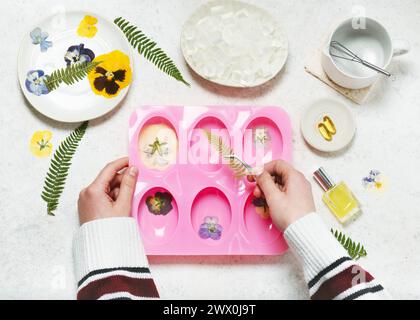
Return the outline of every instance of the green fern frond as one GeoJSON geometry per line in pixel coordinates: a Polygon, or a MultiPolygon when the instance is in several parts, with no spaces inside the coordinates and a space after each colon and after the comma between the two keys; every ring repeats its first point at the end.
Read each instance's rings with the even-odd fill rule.
{"type": "Polygon", "coordinates": [[[47,87],[50,92],[56,89],[63,83],[67,85],[71,85],[75,83],[84,79],[92,70],[102,62],[83,62],[81,63],[77,63],[64,68],[59,69],[52,72],[51,75],[46,75],[46,79],[45,83],[47,87]]]}
{"type": "Polygon", "coordinates": [[[206,136],[209,142],[217,152],[223,156],[227,156],[232,154],[234,152],[233,151],[230,147],[226,145],[221,137],[215,134],[212,134],[210,130],[206,129],[202,129],[206,136]]]}
{"type": "Polygon", "coordinates": [[[120,17],[114,20],[114,22],[121,30],[125,35],[129,42],[138,52],[140,54],[157,66],[161,70],[177,80],[180,81],[190,87],[190,84],[185,81],[181,73],[178,69],[173,61],[168,57],[164,51],[156,46],[157,44],[146,36],[139,28],[131,24],[123,18],[120,17]]]}
{"type": "Polygon", "coordinates": [[[334,236],[346,250],[351,258],[355,260],[358,260],[359,258],[367,256],[367,252],[364,247],[364,246],[359,243],[354,242],[352,239],[341,232],[340,231],[331,229],[331,232],[334,236]]]}
{"type": "Polygon", "coordinates": [[[77,148],[85,133],[89,122],[86,121],[77,128],[67,137],[62,141],[56,150],[51,161],[49,170],[45,179],[44,186],[41,196],[43,200],[47,203],[47,214],[54,216],[53,212],[57,209],[60,197],[63,191],[66,180],[71,163],[72,158],[75,153],[77,148]]]}
{"type": "MultiPolygon", "coordinates": [[[[202,129],[208,140],[210,145],[223,157],[233,155],[233,151],[230,147],[226,145],[221,137],[215,134],[212,134],[210,130],[202,129]]],[[[247,168],[241,162],[234,158],[229,158],[229,162],[228,164],[234,173],[235,178],[239,179],[245,176],[249,173],[247,168]]]]}

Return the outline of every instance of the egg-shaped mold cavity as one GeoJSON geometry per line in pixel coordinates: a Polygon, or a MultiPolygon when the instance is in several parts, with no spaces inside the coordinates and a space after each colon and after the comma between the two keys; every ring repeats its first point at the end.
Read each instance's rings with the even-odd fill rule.
{"type": "Polygon", "coordinates": [[[175,232],[178,224],[179,216],[178,207],[176,202],[172,195],[166,189],[157,187],[149,190],[143,196],[138,207],[138,219],[140,227],[140,231],[143,238],[147,241],[153,244],[162,244],[167,243],[171,239],[175,232]]]}
{"type": "Polygon", "coordinates": [[[164,118],[157,116],[149,119],[144,123],[139,133],[137,145],[138,156],[140,163],[140,165],[148,169],[159,171],[164,171],[177,162],[179,145],[177,133],[171,122],[164,118]]]}
{"type": "Polygon", "coordinates": [[[190,134],[189,145],[189,163],[199,166],[203,170],[207,172],[214,172],[220,170],[226,159],[224,159],[220,151],[230,149],[230,136],[225,124],[218,118],[211,116],[199,120],[190,134]]]}
{"type": "Polygon", "coordinates": [[[281,158],[283,150],[283,140],[282,135],[277,125],[270,119],[266,117],[258,117],[250,122],[246,128],[243,137],[243,157],[246,162],[254,166],[262,165],[276,159],[281,158]]]}
{"type": "Polygon", "coordinates": [[[245,236],[251,241],[257,244],[268,244],[272,243],[278,239],[281,233],[278,230],[273,223],[270,217],[268,216],[267,209],[264,205],[264,200],[255,200],[254,196],[251,194],[248,198],[245,204],[244,211],[244,217],[245,227],[247,231],[245,236]]]}
{"type": "Polygon", "coordinates": [[[230,204],[224,193],[218,189],[209,186],[208,188],[204,189],[198,193],[193,202],[191,210],[191,221],[194,231],[197,235],[197,239],[204,241],[209,244],[216,244],[223,239],[225,235],[229,230],[232,218],[232,213],[230,204]]]}

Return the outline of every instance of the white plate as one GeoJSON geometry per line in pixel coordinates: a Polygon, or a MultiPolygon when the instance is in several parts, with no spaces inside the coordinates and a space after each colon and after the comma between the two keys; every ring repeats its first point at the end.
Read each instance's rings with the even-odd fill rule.
{"type": "Polygon", "coordinates": [[[272,79],[282,68],[287,58],[288,48],[287,38],[273,17],[263,9],[243,2],[228,0],[216,0],[205,4],[199,8],[189,17],[184,26],[181,37],[181,48],[188,65],[198,74],[208,80],[223,85],[237,87],[251,87],[260,85],[272,79]]]}
{"type": "Polygon", "coordinates": [[[307,143],[316,149],[325,152],[332,152],[340,150],[349,144],[353,138],[356,130],[356,126],[353,114],[347,105],[341,102],[332,99],[324,98],[316,101],[311,104],[304,113],[301,120],[301,132],[307,143]],[[333,136],[331,141],[328,141],[323,138],[318,129],[318,124],[323,121],[324,116],[330,117],[335,125],[337,133],[333,136]]]}
{"type": "Polygon", "coordinates": [[[27,32],[22,41],[18,58],[18,76],[23,93],[32,106],[47,117],[64,122],[78,122],[92,119],[103,115],[115,108],[124,98],[130,86],[126,87],[115,97],[110,99],[97,95],[92,90],[87,78],[75,84],[70,86],[64,84],[52,92],[45,95],[37,96],[28,91],[25,85],[27,73],[32,70],[42,70],[49,75],[53,70],[66,67],[64,56],[70,46],[83,44],[94,52],[96,56],[118,50],[127,55],[130,59],[131,68],[133,72],[133,61],[130,48],[123,33],[112,23],[96,14],[81,12],[65,12],[42,20],[27,32]],[[79,37],[76,31],[81,21],[86,15],[95,16],[98,20],[96,26],[98,30],[94,38],[79,37]],[[41,52],[40,45],[34,45],[30,36],[30,32],[37,27],[49,33],[48,39],[54,45],[45,52],[41,52]]]}

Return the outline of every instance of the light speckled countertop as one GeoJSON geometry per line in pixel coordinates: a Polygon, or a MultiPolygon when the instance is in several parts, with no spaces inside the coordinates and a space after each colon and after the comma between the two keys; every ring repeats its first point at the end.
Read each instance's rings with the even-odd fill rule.
{"type": "MultiPolygon", "coordinates": [[[[0,31],[2,46],[0,69],[1,96],[0,119],[1,148],[0,253],[0,298],[75,298],[71,247],[72,237],[78,223],[76,205],[79,190],[90,182],[104,164],[127,153],[127,117],[137,106],[145,104],[197,105],[208,104],[280,105],[290,114],[294,132],[294,164],[309,177],[316,166],[323,165],[336,178],[345,180],[357,195],[364,206],[364,215],[343,230],[364,244],[370,254],[361,263],[377,277],[395,298],[420,299],[420,193],[419,188],[420,86],[420,2],[416,0],[330,1],[317,2],[311,1],[249,1],[269,10],[278,20],[288,35],[290,50],[288,61],[282,73],[262,87],[249,90],[225,89],[209,83],[192,74],[186,66],[179,49],[179,39],[183,21],[204,1],[122,0],[116,2],[79,0],[67,1],[19,1],[5,0],[0,3],[1,12],[0,31]],[[36,20],[64,8],[93,11],[111,19],[122,15],[137,24],[173,58],[192,85],[190,89],[168,77],[142,58],[136,60],[135,83],[121,108],[98,120],[92,121],[85,138],[77,153],[56,217],[48,217],[40,193],[50,159],[35,159],[27,148],[32,132],[42,129],[53,130],[55,145],[76,126],[57,123],[39,114],[26,103],[18,85],[16,60],[20,40],[36,20]],[[381,82],[368,103],[361,106],[353,104],[303,70],[306,55],[315,47],[337,15],[350,14],[354,5],[365,5],[367,14],[378,19],[389,28],[392,37],[410,39],[412,50],[410,54],[394,60],[389,69],[396,75],[395,79],[381,82]],[[299,119],[304,108],[313,100],[321,97],[332,97],[348,103],[355,114],[358,127],[354,142],[342,153],[325,155],[312,150],[304,143],[299,130],[299,119]],[[383,171],[389,179],[389,187],[383,196],[372,195],[363,189],[361,179],[373,168],[383,171]]],[[[152,270],[162,297],[167,298],[306,299],[308,295],[299,265],[291,252],[279,257],[155,257],[150,259],[152,270]]],[[[320,188],[313,183],[318,212],[329,226],[337,227],[338,223],[322,203],[320,188]]]]}

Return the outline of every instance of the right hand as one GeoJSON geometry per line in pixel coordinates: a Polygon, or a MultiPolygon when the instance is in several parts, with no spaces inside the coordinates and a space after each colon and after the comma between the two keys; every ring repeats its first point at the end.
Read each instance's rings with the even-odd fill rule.
{"type": "Polygon", "coordinates": [[[257,185],[254,190],[254,196],[257,198],[265,198],[267,202],[272,220],[278,229],[285,230],[288,226],[302,217],[310,213],[315,211],[315,206],[312,193],[311,186],[309,182],[302,173],[296,170],[290,165],[284,161],[280,160],[275,160],[265,165],[263,173],[255,177],[248,177],[251,181],[256,179],[257,185]]]}

